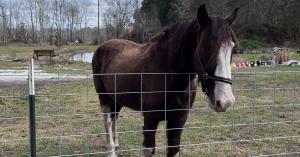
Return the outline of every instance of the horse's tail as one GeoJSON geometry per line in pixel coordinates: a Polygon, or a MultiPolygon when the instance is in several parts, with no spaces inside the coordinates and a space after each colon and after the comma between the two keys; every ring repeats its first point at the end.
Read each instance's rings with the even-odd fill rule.
{"type": "Polygon", "coordinates": [[[101,63],[102,60],[100,55],[101,51],[101,50],[100,46],[99,49],[98,47],[94,53],[92,60],[92,66],[93,74],[97,74],[101,73],[101,66],[102,68],[101,63]]]}
{"type": "Polygon", "coordinates": [[[103,59],[102,59],[104,54],[101,49],[101,45],[95,52],[93,56],[92,62],[92,66],[93,74],[94,83],[97,93],[101,93],[104,92],[105,88],[103,84],[102,76],[101,75],[103,67],[102,66],[103,62],[102,64],[103,59]]]}

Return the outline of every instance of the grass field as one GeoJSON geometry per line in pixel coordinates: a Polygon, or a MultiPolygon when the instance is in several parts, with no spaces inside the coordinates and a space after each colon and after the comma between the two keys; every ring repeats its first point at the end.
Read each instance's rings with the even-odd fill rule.
{"type": "MultiPolygon", "coordinates": [[[[234,69],[234,91],[236,98],[235,106],[225,113],[215,113],[209,108],[199,88],[198,96],[184,129],[182,140],[181,156],[186,157],[211,156],[215,157],[232,156],[240,157],[265,155],[285,153],[291,153],[285,156],[299,156],[300,148],[300,67],[262,67],[234,69]],[[252,71],[251,75],[242,75],[252,71]],[[284,71],[276,73],[272,71],[284,71]],[[263,72],[270,72],[264,75],[263,72]],[[292,154],[294,152],[299,154],[292,154]]],[[[42,70],[50,74],[68,74],[83,75],[87,79],[67,79],[63,78],[46,80],[36,82],[37,94],[36,102],[37,126],[37,156],[53,156],[78,154],[78,156],[106,156],[104,128],[102,122],[102,115],[100,111],[99,101],[95,92],[91,76],[91,65],[78,62],[66,62],[56,61],[53,65],[38,64],[36,70],[42,70]]],[[[5,76],[1,74],[0,83],[0,156],[28,156],[29,152],[28,106],[27,87],[26,83],[14,82],[9,84],[2,81],[5,76]]],[[[120,143],[119,156],[139,156],[142,148],[142,137],[141,133],[142,121],[141,113],[125,108],[121,113],[118,123],[118,128],[120,143]]],[[[0,53],[16,57],[27,57],[31,55],[34,49],[44,47],[39,45],[31,45],[15,44],[0,47],[0,53]]],[[[157,135],[157,147],[156,156],[165,156],[165,124],[161,122],[157,135]]],[[[20,68],[26,69],[29,64],[25,61],[20,63],[0,61],[0,70],[20,68]]],[[[73,46],[64,47],[71,51],[95,50],[96,46],[87,45],[73,46]]],[[[261,56],[250,54],[241,54],[237,56],[247,60],[259,60],[261,56]]],[[[300,60],[298,55],[293,58],[300,60]]]]}
{"type": "Polygon", "coordinates": [[[52,46],[50,45],[32,44],[13,43],[9,43],[8,45],[1,45],[0,48],[0,54],[5,54],[9,55],[13,57],[24,56],[29,56],[34,53],[32,52],[36,49],[52,49],[56,50],[61,49],[66,49],[71,52],[80,52],[89,50],[90,51],[94,51],[97,47],[97,45],[86,44],[82,44],[74,45],[76,44],[69,45],[65,45],[61,47],[52,46]]]}
{"type": "MultiPolygon", "coordinates": [[[[257,54],[249,53],[243,53],[245,54],[241,54],[235,55],[246,60],[247,61],[253,61],[263,60],[265,59],[261,59],[266,56],[269,58],[272,58],[273,56],[272,54],[268,53],[257,54]]],[[[300,60],[300,54],[298,53],[292,53],[291,55],[291,59],[294,60],[300,60]]]]}
{"type": "MultiPolygon", "coordinates": [[[[299,152],[300,148],[300,85],[300,73],[279,73],[271,75],[264,75],[257,73],[256,77],[252,75],[245,76],[237,75],[234,79],[234,91],[237,100],[234,107],[227,112],[218,114],[209,109],[200,91],[198,95],[197,100],[186,124],[182,139],[182,156],[192,157],[203,156],[244,156],[299,152]]],[[[98,100],[94,90],[91,77],[81,80],[53,80],[37,82],[37,99],[36,103],[37,123],[37,156],[53,156],[92,153],[88,156],[105,156],[105,152],[104,143],[104,129],[98,100]]],[[[7,87],[1,88],[0,95],[0,156],[27,156],[29,152],[28,117],[28,100],[26,95],[27,91],[26,85],[18,84],[7,87]]],[[[118,122],[118,130],[120,138],[120,156],[139,156],[142,145],[142,138],[141,134],[142,120],[140,113],[124,108],[118,122]]],[[[156,156],[164,156],[165,138],[164,123],[161,123],[157,135],[157,149],[156,156]]]]}

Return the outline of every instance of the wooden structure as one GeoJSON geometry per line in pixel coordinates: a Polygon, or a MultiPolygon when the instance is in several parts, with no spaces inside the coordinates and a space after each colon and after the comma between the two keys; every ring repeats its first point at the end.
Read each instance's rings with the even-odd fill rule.
{"type": "Polygon", "coordinates": [[[57,56],[54,51],[55,50],[49,49],[45,49],[41,50],[34,50],[34,54],[33,57],[38,61],[40,57],[46,57],[51,59],[49,59],[51,63],[52,61],[52,57],[56,57],[57,56]]]}

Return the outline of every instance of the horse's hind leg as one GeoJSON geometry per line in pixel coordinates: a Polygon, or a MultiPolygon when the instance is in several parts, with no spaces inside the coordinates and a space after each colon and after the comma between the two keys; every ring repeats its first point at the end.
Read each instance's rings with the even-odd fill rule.
{"type": "Polygon", "coordinates": [[[104,124],[106,132],[106,143],[107,151],[109,151],[108,157],[116,157],[116,150],[114,141],[113,130],[113,122],[112,115],[111,117],[112,111],[110,105],[101,105],[104,119],[104,124]]]}
{"type": "Polygon", "coordinates": [[[112,124],[112,126],[113,138],[116,150],[119,148],[119,143],[117,129],[117,123],[116,123],[117,121],[120,110],[121,109],[113,111],[116,113],[111,114],[112,124]]]}
{"type": "Polygon", "coordinates": [[[118,136],[116,132],[116,121],[118,117],[118,114],[121,108],[117,106],[116,105],[109,96],[104,94],[99,94],[101,93],[107,93],[107,92],[102,82],[101,78],[97,75],[96,76],[95,74],[94,79],[96,90],[99,95],[99,99],[100,101],[101,107],[103,114],[104,123],[106,134],[106,145],[107,149],[109,152],[109,157],[116,157],[116,148],[119,146],[118,141],[118,136]]]}

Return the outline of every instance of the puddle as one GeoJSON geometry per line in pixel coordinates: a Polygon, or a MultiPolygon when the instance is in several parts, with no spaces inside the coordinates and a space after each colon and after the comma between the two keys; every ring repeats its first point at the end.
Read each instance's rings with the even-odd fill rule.
{"type": "Polygon", "coordinates": [[[84,53],[79,53],[74,55],[70,57],[70,60],[75,61],[83,62],[88,63],[92,63],[93,54],[95,53],[89,52],[82,52],[84,53]]]}

